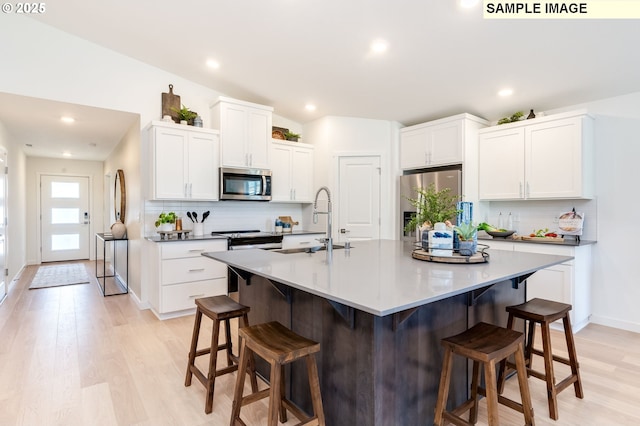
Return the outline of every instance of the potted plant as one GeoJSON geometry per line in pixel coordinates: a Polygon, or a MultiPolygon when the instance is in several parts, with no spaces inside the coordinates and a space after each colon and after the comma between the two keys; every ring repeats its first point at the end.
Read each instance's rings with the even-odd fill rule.
{"type": "Polygon", "coordinates": [[[422,231],[431,228],[435,223],[451,221],[459,212],[456,204],[460,197],[456,195],[452,195],[450,188],[445,188],[441,190],[437,191],[433,183],[426,188],[416,188],[417,198],[407,198],[412,205],[417,208],[417,212],[411,216],[410,220],[405,227],[405,231],[410,232],[418,228],[422,231]]]}
{"type": "Polygon", "coordinates": [[[156,228],[159,228],[160,231],[173,231],[173,225],[176,220],[176,214],[173,212],[166,213],[162,212],[159,216],[155,223],[156,228]]]}
{"type": "Polygon", "coordinates": [[[459,244],[459,254],[465,256],[470,256],[476,253],[477,249],[477,242],[476,238],[477,232],[477,227],[470,222],[468,223],[464,223],[459,225],[454,228],[458,236],[459,244]]]}
{"type": "Polygon", "coordinates": [[[178,109],[176,108],[172,108],[172,110],[176,113],[181,124],[186,124],[193,125],[193,121],[198,115],[197,113],[190,110],[186,107],[187,106],[182,105],[182,108],[178,109]]]}
{"type": "Polygon", "coordinates": [[[285,138],[289,141],[293,141],[297,142],[300,137],[301,139],[301,135],[288,131],[287,130],[284,134],[285,138]]]}

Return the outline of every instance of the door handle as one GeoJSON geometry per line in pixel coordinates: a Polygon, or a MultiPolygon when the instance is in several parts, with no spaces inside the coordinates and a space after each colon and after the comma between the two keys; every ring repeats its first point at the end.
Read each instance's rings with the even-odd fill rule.
{"type": "Polygon", "coordinates": [[[84,224],[88,224],[90,223],[89,218],[89,214],[88,212],[84,212],[84,224]]]}

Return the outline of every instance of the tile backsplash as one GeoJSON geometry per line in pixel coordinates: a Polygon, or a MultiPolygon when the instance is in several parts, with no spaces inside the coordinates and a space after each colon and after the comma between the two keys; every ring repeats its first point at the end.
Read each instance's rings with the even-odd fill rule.
{"type": "Polygon", "coordinates": [[[597,240],[597,200],[588,200],[526,201],[497,201],[491,202],[487,213],[484,218],[477,218],[476,221],[484,221],[494,226],[498,226],[500,212],[503,217],[503,228],[507,227],[509,212],[512,216],[513,227],[519,235],[527,235],[535,230],[547,228],[551,231],[558,231],[558,225],[554,218],[575,208],[576,212],[584,212],[584,226],[581,238],[587,240],[597,240]]]}
{"type": "Polygon", "coordinates": [[[208,234],[214,231],[243,230],[254,229],[264,231],[273,231],[277,216],[291,216],[293,220],[301,223],[293,229],[305,229],[302,220],[302,209],[301,204],[243,201],[199,202],[159,201],[145,201],[145,223],[144,236],[152,236],[156,234],[154,223],[160,213],[173,211],[183,220],[183,229],[192,229],[193,224],[186,213],[196,211],[200,220],[204,212],[210,211],[210,215],[204,222],[204,233],[208,234]]]}

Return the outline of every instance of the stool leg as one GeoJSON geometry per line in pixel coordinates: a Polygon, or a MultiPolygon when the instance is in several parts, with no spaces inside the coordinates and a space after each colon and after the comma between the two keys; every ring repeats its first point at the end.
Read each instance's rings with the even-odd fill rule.
{"type": "MultiPolygon", "coordinates": [[[[506,377],[507,372],[506,370],[507,366],[506,365],[508,358],[506,358],[500,362],[498,374],[497,385],[497,390],[499,394],[503,394],[506,377]]],[[[507,325],[507,329],[513,329],[514,322],[514,318],[513,314],[509,313],[507,325]]]]}
{"type": "Polygon", "coordinates": [[[528,378],[526,365],[524,355],[523,345],[519,344],[515,355],[516,367],[521,397],[523,412],[525,419],[525,426],[534,426],[534,417],[530,393],[528,385],[528,378]]]}
{"type": "Polygon", "coordinates": [[[219,341],[220,321],[214,319],[213,324],[213,329],[211,343],[211,347],[209,359],[209,367],[207,377],[207,392],[205,408],[205,413],[208,414],[212,412],[213,399],[217,367],[218,349],[219,341]]]}
{"type": "Polygon", "coordinates": [[[583,392],[579,370],[579,364],[577,359],[577,355],[569,314],[568,314],[563,318],[563,322],[567,346],[568,356],[569,357],[572,375],[576,377],[576,381],[574,383],[574,389],[576,397],[583,399],[583,392]]]}
{"type": "Polygon", "coordinates": [[[499,426],[498,397],[496,383],[497,383],[495,362],[484,362],[486,396],[488,416],[488,422],[489,426],[499,426]]]}
{"type": "Polygon", "coordinates": [[[443,416],[446,409],[446,405],[448,397],[450,382],[450,376],[452,364],[452,352],[448,347],[445,350],[441,375],[439,387],[439,391],[435,411],[434,425],[439,426],[444,426],[444,420],[443,416]]]}
{"type": "Polygon", "coordinates": [[[545,367],[546,384],[550,417],[554,420],[558,420],[557,392],[555,384],[555,380],[553,362],[553,358],[551,345],[550,330],[548,321],[541,324],[542,341],[543,345],[543,355],[545,367]]]}
{"type": "Polygon", "coordinates": [[[480,382],[480,370],[478,361],[474,361],[473,364],[472,382],[471,387],[471,398],[474,401],[469,414],[469,422],[473,424],[477,423],[478,411],[478,389],[480,382]]]}
{"type": "Polygon", "coordinates": [[[279,416],[280,422],[285,423],[287,420],[287,416],[286,409],[284,406],[283,402],[286,398],[285,394],[286,390],[285,371],[285,367],[283,365],[279,365],[280,373],[280,385],[279,400],[280,398],[279,405],[279,416]]]}
{"type": "Polygon", "coordinates": [[[192,371],[191,369],[195,362],[199,332],[202,318],[202,313],[198,307],[196,313],[193,330],[188,363],[185,380],[185,387],[191,386],[192,376],[192,371]]]}
{"type": "Polygon", "coordinates": [[[314,414],[318,421],[319,426],[325,426],[325,420],[320,389],[318,373],[316,361],[314,355],[308,355],[306,358],[310,389],[314,414]]]}
{"type": "Polygon", "coordinates": [[[270,363],[270,397],[268,412],[268,426],[278,426],[278,416],[282,406],[281,395],[281,388],[283,385],[281,378],[282,377],[281,370],[282,366],[274,361],[270,363]]]}
{"type": "MultiPolygon", "coordinates": [[[[536,323],[532,321],[525,321],[525,327],[529,326],[526,331],[527,331],[527,339],[524,356],[525,358],[525,363],[528,368],[532,368],[533,352],[533,348],[535,340],[536,323]]],[[[528,378],[530,375],[528,373],[528,378]]]]}
{"type": "MultiPolygon", "coordinates": [[[[248,360],[248,371],[250,375],[250,379],[251,383],[252,391],[254,393],[258,392],[258,386],[256,373],[255,366],[255,360],[253,356],[250,356],[248,360]]],[[[241,327],[249,327],[248,315],[244,314],[242,317],[242,323],[241,327]]],[[[241,338],[238,339],[241,340],[241,338]]]]}
{"type": "Polygon", "coordinates": [[[230,319],[225,319],[227,320],[223,320],[223,321],[225,325],[225,338],[226,350],[227,366],[231,366],[233,365],[232,350],[232,343],[230,327],[230,319]]]}
{"type": "Polygon", "coordinates": [[[241,425],[240,412],[242,404],[245,376],[248,363],[248,358],[252,356],[250,349],[246,348],[245,342],[241,339],[240,342],[240,350],[239,367],[238,367],[232,407],[230,426],[235,426],[237,420],[241,425]]]}

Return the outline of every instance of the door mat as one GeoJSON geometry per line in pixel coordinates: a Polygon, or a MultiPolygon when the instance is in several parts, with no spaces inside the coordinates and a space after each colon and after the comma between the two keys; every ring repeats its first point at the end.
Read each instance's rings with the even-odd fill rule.
{"type": "Polygon", "coordinates": [[[86,271],[84,264],[77,263],[73,264],[67,264],[40,266],[29,288],[30,289],[34,289],[51,287],[87,283],[89,282],[89,277],[86,271]]]}

